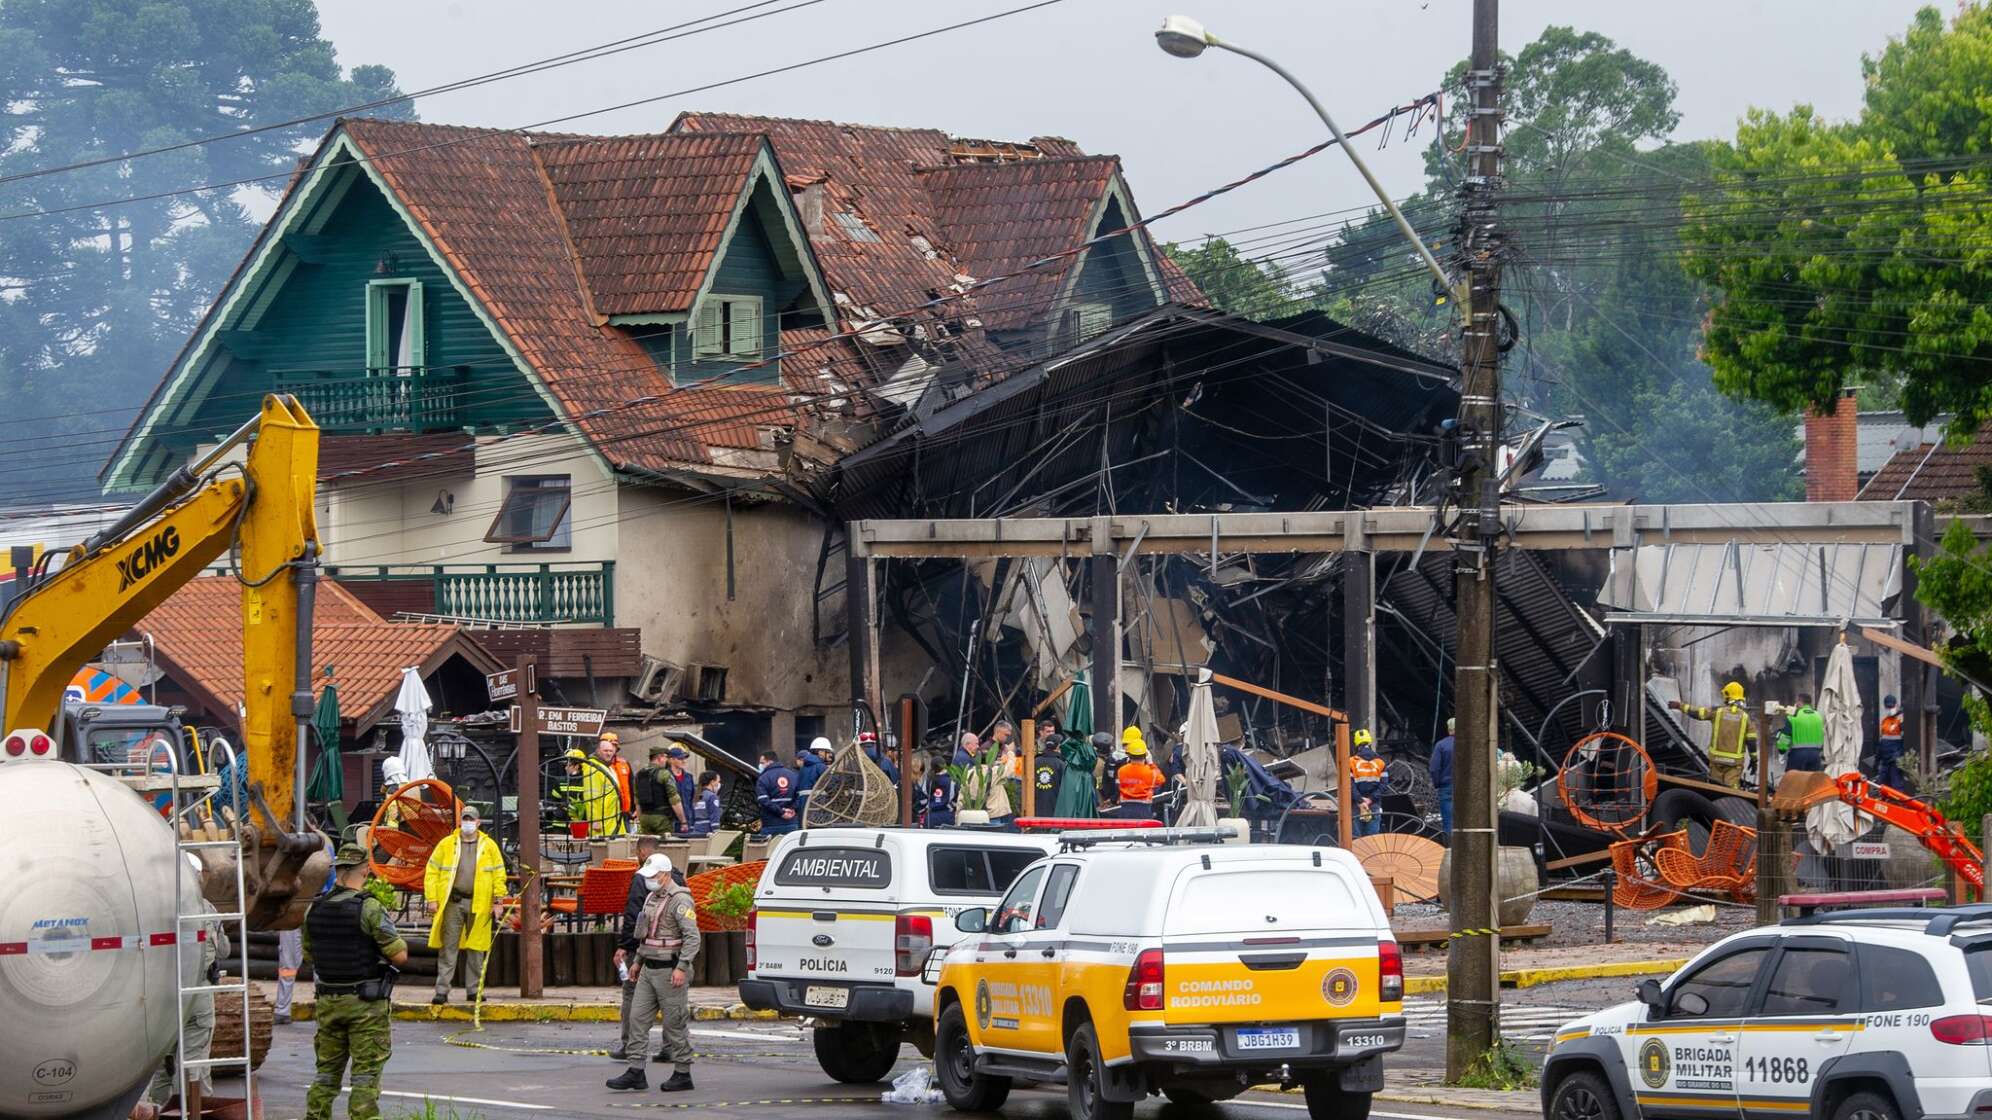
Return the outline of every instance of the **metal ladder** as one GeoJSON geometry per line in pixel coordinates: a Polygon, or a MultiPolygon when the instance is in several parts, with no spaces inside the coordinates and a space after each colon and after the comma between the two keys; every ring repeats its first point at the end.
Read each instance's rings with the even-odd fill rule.
{"type": "MultiPolygon", "coordinates": [[[[217,774],[185,774],[185,763],[175,755],[171,768],[163,772],[153,767],[156,750],[147,750],[145,758],[121,763],[85,764],[85,768],[106,771],[140,796],[168,794],[170,811],[167,821],[175,839],[174,910],[175,915],[174,948],[177,955],[204,938],[201,925],[234,923],[237,983],[207,984],[203,973],[195,985],[179,984],[179,962],[176,957],[175,1085],[184,1115],[188,1099],[189,1074],[218,1068],[241,1067],[244,1100],[253,1102],[252,1033],[245,898],[246,888],[241,858],[235,859],[235,911],[210,914],[199,908],[190,914],[184,888],[187,857],[198,851],[239,848],[240,840],[191,840],[182,835],[181,826],[186,812],[194,807],[182,805],[182,791],[206,790],[202,798],[213,798],[221,787],[217,774]],[[233,994],[241,1000],[242,1054],[189,1059],[187,1048],[187,1014],[190,998],[233,994]]],[[[197,906],[203,901],[198,893],[193,900],[197,906]]]]}
{"type": "MultiPolygon", "coordinates": [[[[176,765],[171,773],[172,825],[178,861],[200,850],[237,849],[237,858],[233,861],[235,911],[211,914],[198,907],[204,900],[198,893],[194,899],[198,909],[188,914],[181,875],[175,875],[176,943],[184,946],[191,935],[198,945],[202,926],[212,924],[228,928],[232,922],[236,983],[208,984],[204,973],[196,985],[179,987],[175,1073],[183,1117],[187,1112],[189,1073],[239,1066],[243,1085],[242,1097],[253,1115],[253,1031],[248,970],[245,879],[239,838],[224,840],[192,840],[183,835],[180,793],[184,767],[176,765]],[[235,995],[240,998],[241,1054],[216,1057],[211,1051],[207,1058],[189,1059],[187,1052],[187,1013],[190,999],[201,996],[235,995]]],[[[201,788],[210,788],[209,798],[221,788],[218,774],[185,775],[201,788]]]]}

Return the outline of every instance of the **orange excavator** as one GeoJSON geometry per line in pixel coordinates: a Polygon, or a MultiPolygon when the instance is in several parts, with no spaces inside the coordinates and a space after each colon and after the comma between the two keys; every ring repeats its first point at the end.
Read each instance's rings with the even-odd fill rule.
{"type": "Polygon", "coordinates": [[[1983,898],[1986,884],[1983,854],[1956,823],[1949,821],[1936,808],[1901,791],[1872,781],[1855,770],[1835,777],[1818,772],[1787,772],[1771,799],[1772,808],[1779,813],[1793,813],[1836,800],[1889,825],[1908,832],[1983,898]]]}

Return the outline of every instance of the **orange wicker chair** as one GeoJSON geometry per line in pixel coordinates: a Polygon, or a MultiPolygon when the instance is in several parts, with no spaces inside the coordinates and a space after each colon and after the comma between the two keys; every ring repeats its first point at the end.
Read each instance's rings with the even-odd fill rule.
{"type": "Polygon", "coordinates": [[[1614,842],[1610,846],[1611,859],[1616,876],[1613,899],[1616,905],[1635,910],[1657,909],[1679,899],[1680,891],[1667,883],[1662,855],[1671,852],[1687,855],[1685,831],[1677,831],[1652,838],[1636,838],[1614,842]],[[1642,850],[1653,844],[1656,850],[1647,858],[1663,881],[1653,881],[1639,865],[1642,850]]]}
{"type": "Polygon", "coordinates": [[[619,918],[625,911],[631,882],[640,864],[634,860],[608,859],[599,864],[585,868],[576,893],[548,899],[548,911],[557,914],[571,925],[577,925],[585,919],[613,916],[619,918]]]}
{"type": "Polygon", "coordinates": [[[434,778],[406,784],[379,805],[367,834],[371,846],[370,867],[373,874],[398,889],[419,894],[423,889],[428,858],[438,841],[457,828],[460,806],[450,786],[434,778]]]}
{"type": "Polygon", "coordinates": [[[688,877],[686,884],[694,898],[701,932],[733,932],[746,929],[746,916],[724,916],[713,913],[709,903],[714,894],[724,888],[745,883],[750,889],[757,883],[768,861],[763,860],[720,867],[688,877]]]}

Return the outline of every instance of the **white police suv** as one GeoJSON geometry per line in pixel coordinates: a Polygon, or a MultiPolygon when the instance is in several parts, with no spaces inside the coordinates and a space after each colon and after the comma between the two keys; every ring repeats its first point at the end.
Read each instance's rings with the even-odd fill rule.
{"type": "Polygon", "coordinates": [[[1545,1062],[1541,1095],[1548,1120],[1634,1120],[1641,1117],[1815,1117],[1821,1120],[1935,1120],[1939,1118],[1992,1118],[1992,904],[1944,909],[1847,911],[1801,918],[1731,936],[1709,948],[1668,979],[1644,981],[1637,1001],[1613,1007],[1561,1027],[1545,1062]]]}

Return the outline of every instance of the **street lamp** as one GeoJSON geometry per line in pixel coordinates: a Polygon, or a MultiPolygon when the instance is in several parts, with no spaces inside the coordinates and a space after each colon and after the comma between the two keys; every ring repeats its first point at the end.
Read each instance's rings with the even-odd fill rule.
{"type": "Polygon", "coordinates": [[[1175,14],[1166,18],[1155,34],[1158,46],[1166,53],[1179,58],[1197,58],[1209,47],[1216,47],[1257,61],[1280,76],[1302,95],[1317,114],[1395,222],[1400,231],[1411,243],[1442,291],[1453,293],[1454,284],[1443,268],[1375,177],[1332,118],[1308,88],[1274,60],[1252,50],[1220,39],[1209,32],[1198,20],[1175,14]]]}

